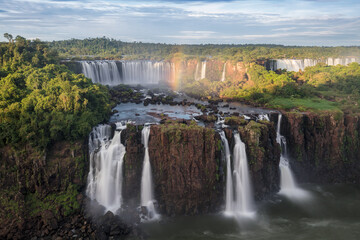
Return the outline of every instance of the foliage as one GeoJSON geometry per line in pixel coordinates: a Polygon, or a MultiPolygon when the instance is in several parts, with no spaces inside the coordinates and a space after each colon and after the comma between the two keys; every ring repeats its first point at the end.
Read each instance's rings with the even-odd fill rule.
{"type": "Polygon", "coordinates": [[[246,76],[244,80],[238,81],[231,79],[224,81],[208,81],[206,78],[198,81],[184,81],[182,85],[182,90],[192,96],[210,99],[218,97],[249,102],[258,105],[273,108],[278,108],[288,110],[311,111],[341,111],[350,113],[359,112],[360,96],[360,65],[357,63],[352,63],[347,66],[328,66],[321,63],[313,67],[308,67],[303,71],[298,72],[276,71],[268,71],[262,66],[255,64],[248,64],[248,68],[246,76]]]}
{"type": "Polygon", "coordinates": [[[106,119],[110,111],[108,102],[109,96],[108,90],[102,86],[96,85],[82,75],[77,75],[69,71],[66,67],[47,63],[53,63],[55,54],[47,54],[53,50],[48,50],[39,40],[30,41],[18,36],[15,40],[0,46],[1,58],[0,68],[3,75],[0,78],[0,145],[22,143],[26,143],[44,148],[54,140],[74,140],[86,136],[94,125],[106,119]]]}
{"type": "Polygon", "coordinates": [[[73,213],[80,209],[80,205],[76,198],[78,194],[78,188],[75,184],[70,184],[65,191],[58,193],[53,193],[48,195],[44,198],[42,198],[36,193],[30,193],[26,195],[25,200],[28,209],[30,210],[29,215],[31,216],[35,216],[45,210],[50,210],[59,215],[59,208],[64,216],[68,216],[73,213]]]}
{"type": "Polygon", "coordinates": [[[88,58],[92,59],[96,58],[119,59],[123,58],[128,59],[155,59],[159,60],[178,59],[184,59],[195,56],[205,57],[214,57],[225,60],[251,62],[275,58],[307,58],[316,59],[321,58],[360,55],[360,47],[303,47],[275,45],[258,45],[246,44],[242,45],[226,44],[220,44],[178,45],[155,43],[129,42],[124,42],[117,40],[103,37],[101,38],[74,39],[59,41],[54,41],[48,43],[51,48],[58,50],[62,57],[67,57],[88,58]]]}

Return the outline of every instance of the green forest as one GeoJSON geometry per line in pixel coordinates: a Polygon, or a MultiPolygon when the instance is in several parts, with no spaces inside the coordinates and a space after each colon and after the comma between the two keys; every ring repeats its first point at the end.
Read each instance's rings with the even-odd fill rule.
{"type": "Polygon", "coordinates": [[[74,39],[48,42],[50,48],[57,50],[62,58],[81,59],[141,59],[168,60],[176,56],[182,55],[185,58],[201,57],[206,58],[216,58],[224,60],[252,62],[269,59],[278,58],[306,58],[317,59],[330,57],[353,56],[360,56],[360,47],[305,47],[293,46],[271,45],[255,45],[251,44],[239,45],[228,45],[224,44],[220,45],[209,44],[193,45],[177,45],[157,43],[127,42],[103,37],[101,38],[90,38],[82,40],[74,39]]]}
{"type": "Polygon", "coordinates": [[[58,64],[58,56],[57,51],[48,47],[46,43],[36,40],[31,41],[19,36],[13,39],[11,35],[5,34],[9,42],[0,44],[0,145],[7,145],[28,144],[35,147],[46,148],[51,142],[61,140],[74,140],[87,136],[93,126],[107,119],[110,112],[109,93],[106,87],[94,84],[82,74],[78,75],[70,71],[64,66],[58,64]]]}
{"type": "Polygon", "coordinates": [[[194,97],[210,98],[221,98],[242,101],[261,106],[278,109],[302,111],[336,111],[350,113],[360,112],[360,65],[357,63],[352,63],[347,66],[327,66],[323,62],[313,67],[307,67],[304,71],[296,72],[288,72],[285,70],[275,72],[266,70],[265,67],[255,64],[250,64],[247,73],[248,81],[233,81],[232,79],[222,82],[212,82],[206,79],[202,79],[198,81],[185,81],[181,89],[194,97]]]}
{"type": "Polygon", "coordinates": [[[95,84],[81,74],[75,74],[65,66],[59,64],[61,59],[72,56],[89,56],[122,58],[126,57],[151,58],[170,58],[174,56],[190,57],[191,55],[204,56],[215,56],[223,59],[244,60],[248,67],[246,75],[247,81],[236,82],[233,78],[222,82],[218,81],[183,79],[181,90],[192,96],[209,99],[220,98],[246,102],[258,106],[295,111],[333,111],[354,113],[359,112],[360,96],[360,65],[354,62],[348,66],[328,66],[322,64],[297,72],[277,71],[279,72],[267,71],[263,66],[253,63],[261,59],[281,57],[307,57],[311,58],[359,54],[359,47],[287,47],[275,45],[176,45],[141,43],[128,43],[106,38],[44,42],[37,40],[28,40],[20,36],[14,38],[9,34],[4,34],[8,41],[0,44],[0,145],[30,144],[38,147],[45,148],[54,141],[63,140],[74,140],[87,136],[93,126],[108,119],[110,112],[110,95],[107,87],[95,84]]]}

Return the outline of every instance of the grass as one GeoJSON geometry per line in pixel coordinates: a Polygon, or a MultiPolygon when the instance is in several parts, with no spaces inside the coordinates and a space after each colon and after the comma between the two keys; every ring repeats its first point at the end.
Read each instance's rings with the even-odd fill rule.
{"type": "Polygon", "coordinates": [[[286,110],[297,109],[301,111],[341,111],[337,103],[322,99],[318,98],[285,98],[277,97],[271,100],[270,100],[267,106],[270,107],[274,108],[278,108],[286,110]]]}

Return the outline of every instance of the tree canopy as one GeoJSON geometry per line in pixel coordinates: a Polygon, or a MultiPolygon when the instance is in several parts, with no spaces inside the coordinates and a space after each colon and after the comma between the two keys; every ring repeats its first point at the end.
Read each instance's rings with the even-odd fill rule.
{"type": "Polygon", "coordinates": [[[86,78],[81,74],[77,75],[70,71],[66,67],[55,64],[57,52],[46,47],[44,43],[38,40],[30,41],[17,35],[14,41],[0,45],[0,115],[0,145],[10,144],[25,143],[44,148],[53,141],[60,140],[74,140],[86,136],[96,124],[107,119],[110,112],[108,88],[93,84],[90,79],[86,78]]]}

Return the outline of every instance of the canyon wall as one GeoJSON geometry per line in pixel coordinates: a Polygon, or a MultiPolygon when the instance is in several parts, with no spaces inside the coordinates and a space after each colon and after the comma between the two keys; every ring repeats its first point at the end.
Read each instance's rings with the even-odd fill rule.
{"type": "Polygon", "coordinates": [[[360,179],[360,162],[359,158],[360,154],[360,141],[359,137],[360,123],[359,116],[353,115],[344,115],[341,113],[321,113],[317,114],[313,113],[284,113],[284,118],[281,131],[287,139],[288,143],[288,148],[291,160],[290,162],[293,170],[299,181],[306,182],[339,183],[345,182],[354,183],[359,183],[360,179]]]}
{"type": "Polygon", "coordinates": [[[253,121],[248,122],[239,117],[234,117],[227,119],[226,124],[230,124],[232,128],[224,129],[229,143],[230,149],[233,149],[234,144],[233,131],[235,130],[239,132],[242,140],[246,146],[246,150],[249,166],[251,179],[253,186],[255,200],[259,200],[265,198],[271,194],[277,192],[279,189],[280,175],[279,169],[280,153],[280,147],[276,140],[276,131],[272,122],[262,121],[257,122],[253,121]]]}
{"type": "Polygon", "coordinates": [[[38,234],[38,237],[58,231],[59,223],[65,219],[80,212],[80,206],[82,202],[82,192],[86,182],[86,177],[88,169],[87,160],[87,147],[81,142],[57,142],[47,151],[40,151],[27,146],[21,149],[15,149],[8,147],[4,147],[0,149],[0,192],[0,238],[16,239],[21,238],[26,238],[38,234]]]}
{"type": "MultiPolygon", "coordinates": [[[[44,236],[57,234],[74,235],[71,230],[84,231],[81,236],[99,237],[108,228],[99,227],[99,231],[85,219],[83,209],[85,202],[82,192],[85,188],[88,169],[88,146],[83,142],[57,142],[48,151],[40,152],[27,146],[22,149],[15,149],[8,147],[1,147],[0,184],[1,189],[0,204],[0,237],[14,239],[26,236],[44,236]]],[[[155,197],[160,214],[169,215],[192,215],[216,212],[224,210],[226,169],[224,165],[223,147],[220,136],[214,129],[201,127],[193,123],[172,123],[151,126],[149,141],[149,154],[152,167],[155,197]]],[[[291,167],[300,182],[336,183],[340,182],[359,183],[360,167],[360,142],[358,134],[360,130],[360,117],[338,113],[283,113],[283,121],[281,125],[281,133],[286,137],[291,167]]],[[[277,118],[276,114],[270,116],[272,122],[264,121],[246,121],[240,117],[227,118],[226,124],[230,126],[225,129],[231,152],[234,146],[234,131],[240,132],[241,140],[245,143],[255,200],[263,199],[279,190],[279,168],[280,148],[276,141],[275,123],[277,118]]],[[[121,139],[126,148],[126,154],[124,158],[123,187],[124,206],[136,210],[140,202],[140,187],[144,153],[144,148],[141,142],[141,131],[143,127],[129,124],[122,132],[121,139]]],[[[105,219],[110,223],[116,220],[107,213],[105,219]]],[[[120,234],[129,234],[129,229],[123,226],[120,234]]]]}
{"type": "MultiPolygon", "coordinates": [[[[150,162],[152,167],[155,196],[161,214],[170,215],[191,215],[215,212],[223,210],[226,172],[224,167],[225,161],[222,155],[223,146],[219,134],[210,128],[206,128],[191,124],[177,123],[152,125],[150,130],[149,147],[150,162]]],[[[279,189],[279,169],[280,149],[276,141],[276,134],[272,123],[264,121],[264,122],[245,121],[241,124],[225,130],[232,151],[234,145],[233,134],[234,129],[239,131],[246,146],[252,181],[254,186],[254,193],[257,200],[265,198],[279,189]]],[[[124,182],[123,193],[125,204],[136,206],[140,199],[140,183],[143,158],[143,146],[140,140],[141,126],[128,125],[127,129],[122,132],[128,137],[124,141],[127,151],[124,162],[124,182]]]]}
{"type": "Polygon", "coordinates": [[[219,143],[220,140],[213,129],[200,127],[196,125],[187,126],[182,123],[177,125],[164,125],[152,126],[150,136],[149,152],[154,174],[155,195],[159,196],[158,200],[161,211],[169,215],[191,214],[191,215],[217,211],[222,203],[222,193],[223,185],[220,177],[221,173],[219,167],[221,160],[221,149],[219,143]]]}

